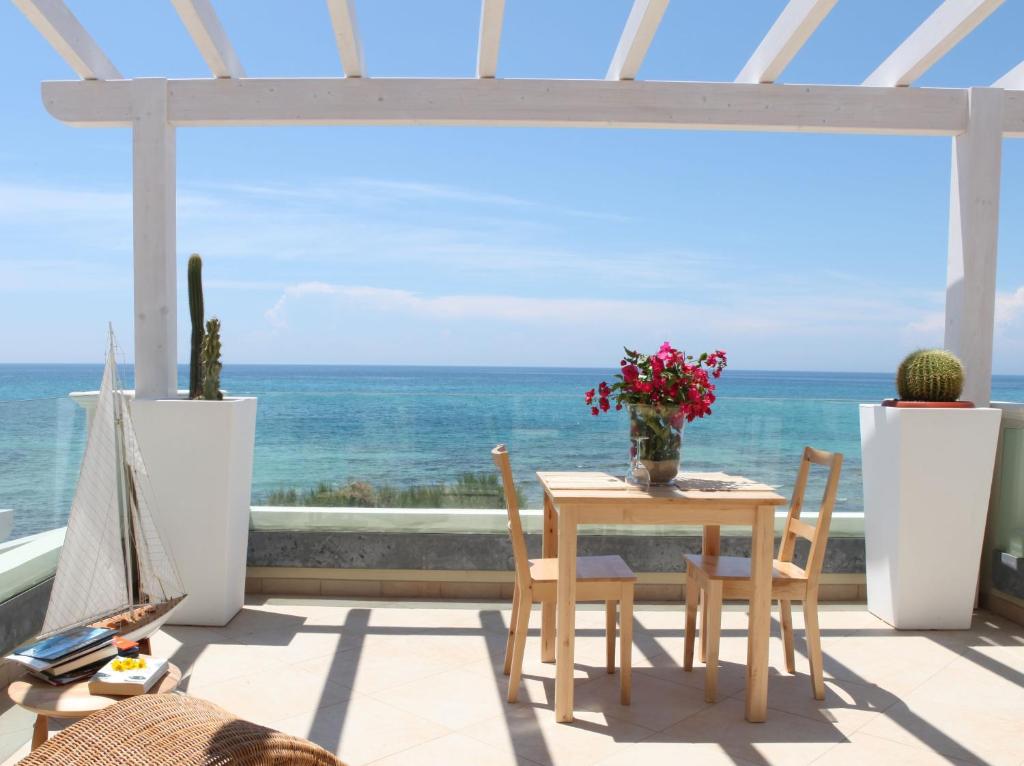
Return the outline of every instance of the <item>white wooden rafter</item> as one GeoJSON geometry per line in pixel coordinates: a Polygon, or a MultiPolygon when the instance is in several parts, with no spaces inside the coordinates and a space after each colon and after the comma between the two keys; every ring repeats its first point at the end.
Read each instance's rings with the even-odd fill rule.
{"type": "Polygon", "coordinates": [[[479,78],[492,78],[496,76],[502,30],[505,5],[505,0],[481,0],[481,17],[479,35],[476,75],[479,78]]]}
{"type": "Polygon", "coordinates": [[[1024,90],[1024,62],[1023,61],[994,83],[992,87],[1013,90],[1024,90]]]}
{"type": "Polygon", "coordinates": [[[349,78],[360,78],[365,76],[365,70],[361,43],[359,35],[353,0],[327,0],[328,7],[337,47],[345,76],[349,78]]]}
{"type": "Polygon", "coordinates": [[[87,80],[122,80],[122,75],[62,0],[12,0],[39,32],[80,77],[87,80]]]}
{"type": "Polygon", "coordinates": [[[774,83],[787,66],[834,7],[838,0],[790,0],[734,81],[738,83],[774,83]]]}
{"type": "Polygon", "coordinates": [[[667,8],[669,0],[634,0],[622,34],[606,75],[606,80],[635,80],[641,66],[667,8]]]}
{"type": "Polygon", "coordinates": [[[945,0],[899,47],[864,81],[863,85],[884,87],[909,86],[947,53],[1001,5],[1004,0],[945,0]]]}
{"type": "Polygon", "coordinates": [[[245,76],[245,72],[210,0],[171,0],[182,22],[215,78],[239,78],[245,76]]]}

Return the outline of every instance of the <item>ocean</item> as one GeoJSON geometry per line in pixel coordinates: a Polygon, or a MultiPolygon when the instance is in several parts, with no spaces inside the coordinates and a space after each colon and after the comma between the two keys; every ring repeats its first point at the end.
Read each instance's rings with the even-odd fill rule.
{"type": "MultiPolygon", "coordinates": [[[[285,488],[308,489],[320,482],[343,483],[356,480],[403,486],[450,481],[463,474],[493,471],[489,451],[498,441],[508,444],[517,480],[522,483],[529,507],[538,507],[541,498],[533,473],[538,470],[598,470],[622,474],[629,463],[626,412],[591,417],[582,393],[615,372],[596,369],[440,367],[231,365],[224,367],[222,387],[231,394],[259,397],[252,503],[261,504],[271,491],[285,488]]],[[[894,394],[891,374],[744,371],[729,369],[720,380],[713,416],[686,426],[683,447],[684,469],[737,473],[778,486],[782,493],[789,494],[804,444],[842,453],[846,456],[837,511],[857,511],[862,505],[857,403],[876,402],[894,394]]],[[[69,391],[98,389],[101,365],[7,365],[0,365],[0,508],[15,508],[14,537],[53,528],[66,522],[84,444],[85,414],[66,396],[69,391]]],[[[995,376],[993,399],[1024,402],[1024,376],[995,376]]],[[[133,385],[130,365],[121,371],[125,388],[133,385]]],[[[181,368],[180,385],[186,387],[186,369],[181,368]]]]}

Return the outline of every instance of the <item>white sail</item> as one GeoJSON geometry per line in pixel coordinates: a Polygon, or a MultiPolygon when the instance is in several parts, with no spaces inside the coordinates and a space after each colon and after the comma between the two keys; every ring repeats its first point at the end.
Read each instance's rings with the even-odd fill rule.
{"type": "Polygon", "coordinates": [[[44,634],[72,626],[85,624],[133,610],[140,606],[166,604],[183,598],[181,582],[154,523],[151,511],[155,503],[128,407],[118,380],[112,333],[99,399],[91,423],[79,478],[43,629],[44,634]]]}

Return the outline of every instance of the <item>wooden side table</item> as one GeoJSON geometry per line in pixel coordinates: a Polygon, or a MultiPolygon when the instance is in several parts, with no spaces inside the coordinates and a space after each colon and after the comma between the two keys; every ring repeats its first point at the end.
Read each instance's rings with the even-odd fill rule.
{"type": "MultiPolygon", "coordinates": [[[[113,705],[127,697],[121,696],[95,695],[89,692],[87,679],[63,686],[52,686],[30,676],[9,684],[7,691],[8,697],[15,703],[37,715],[31,745],[33,750],[48,739],[48,718],[81,719],[97,711],[113,705]]],[[[168,669],[164,676],[149,690],[148,694],[162,694],[174,691],[180,682],[181,670],[173,664],[168,663],[168,669]]]]}

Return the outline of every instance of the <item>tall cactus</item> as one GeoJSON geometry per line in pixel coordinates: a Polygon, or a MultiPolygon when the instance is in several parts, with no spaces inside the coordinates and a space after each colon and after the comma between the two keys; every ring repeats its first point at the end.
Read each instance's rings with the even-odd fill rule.
{"type": "Polygon", "coordinates": [[[964,370],[960,361],[953,353],[940,349],[926,349],[913,352],[907,356],[899,366],[897,374],[897,387],[900,398],[908,401],[952,402],[958,400],[962,392],[964,383],[964,370]]]}
{"type": "Polygon", "coordinates": [[[204,374],[202,384],[202,398],[206,400],[220,400],[224,398],[220,388],[220,377],[222,368],[221,357],[220,322],[218,318],[212,317],[206,324],[206,330],[202,348],[202,362],[204,374]]]}
{"type": "Polygon", "coordinates": [[[202,258],[197,254],[193,254],[189,259],[187,268],[189,304],[191,323],[191,340],[189,386],[189,399],[197,399],[202,395],[203,379],[202,349],[204,337],[204,312],[202,282],[202,258]]]}

